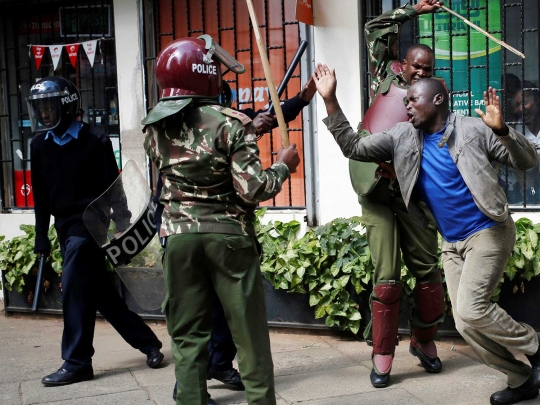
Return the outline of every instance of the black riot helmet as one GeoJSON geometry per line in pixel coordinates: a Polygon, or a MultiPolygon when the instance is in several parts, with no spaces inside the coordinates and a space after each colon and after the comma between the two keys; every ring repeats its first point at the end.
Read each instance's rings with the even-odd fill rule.
{"type": "Polygon", "coordinates": [[[31,87],[29,96],[27,100],[29,115],[31,126],[33,132],[56,129],[57,135],[61,136],[69,126],[73,119],[77,117],[82,111],[80,107],[80,95],[76,86],[70,81],[61,77],[47,77],[38,81],[31,87]]]}

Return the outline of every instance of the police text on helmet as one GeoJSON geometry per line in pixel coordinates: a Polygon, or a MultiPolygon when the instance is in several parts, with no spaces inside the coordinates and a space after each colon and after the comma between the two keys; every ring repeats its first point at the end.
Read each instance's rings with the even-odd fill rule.
{"type": "Polygon", "coordinates": [[[195,72],[208,74],[217,75],[217,68],[215,65],[211,65],[199,64],[193,63],[192,66],[192,71],[195,72]]]}
{"type": "Polygon", "coordinates": [[[74,93],[72,94],[61,98],[62,104],[70,103],[76,100],[78,100],[78,97],[76,93],[74,93]]]}

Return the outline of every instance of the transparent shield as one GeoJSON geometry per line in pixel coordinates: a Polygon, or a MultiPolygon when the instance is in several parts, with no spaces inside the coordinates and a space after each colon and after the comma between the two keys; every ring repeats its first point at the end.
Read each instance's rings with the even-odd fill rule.
{"type": "Polygon", "coordinates": [[[32,132],[43,131],[53,129],[58,125],[61,119],[61,113],[60,100],[58,96],[51,96],[53,97],[36,98],[32,99],[28,98],[27,101],[28,111],[32,132]]]}
{"type": "Polygon", "coordinates": [[[113,265],[132,297],[141,308],[151,310],[159,308],[163,299],[163,276],[161,266],[157,267],[156,263],[161,264],[161,259],[150,260],[144,257],[145,248],[152,246],[152,242],[156,236],[156,231],[154,217],[154,204],[151,200],[151,191],[143,175],[134,161],[130,160],[125,165],[122,172],[108,189],[88,206],[83,214],[83,221],[92,236],[101,248],[109,261],[113,265]]]}

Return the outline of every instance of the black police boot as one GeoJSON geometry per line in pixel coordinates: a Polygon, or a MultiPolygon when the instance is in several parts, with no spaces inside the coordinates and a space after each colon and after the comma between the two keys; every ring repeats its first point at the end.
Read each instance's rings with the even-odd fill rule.
{"type": "MultiPolygon", "coordinates": [[[[442,362],[437,355],[431,356],[426,353],[422,350],[421,344],[416,341],[412,336],[409,349],[410,354],[419,358],[422,366],[427,372],[433,373],[437,373],[441,372],[442,368],[442,362]]],[[[426,345],[435,345],[433,341],[426,343],[426,345]]],[[[433,351],[436,354],[436,347],[433,351]]]]}
{"type": "Polygon", "coordinates": [[[47,386],[58,386],[67,385],[84,381],[90,380],[94,379],[93,368],[90,366],[79,369],[75,371],[69,371],[63,368],[61,368],[57,371],[44,377],[41,382],[47,386]]]}
{"type": "Polygon", "coordinates": [[[147,353],[147,362],[148,367],[153,368],[157,368],[161,363],[164,358],[164,354],[162,353],[161,352],[159,348],[155,348],[151,350],[151,351],[147,353]]]}
{"type": "MultiPolygon", "coordinates": [[[[212,400],[210,394],[208,394],[208,401],[207,405],[218,405],[213,399],[212,400]]],[[[173,400],[176,401],[177,391],[177,382],[175,382],[175,385],[173,391],[173,400]]]]}
{"type": "Polygon", "coordinates": [[[540,387],[540,333],[538,333],[539,343],[539,347],[537,351],[534,355],[526,355],[526,356],[530,363],[533,371],[532,378],[532,382],[536,387],[540,387]]]}
{"type": "Polygon", "coordinates": [[[519,387],[515,388],[508,387],[501,391],[496,392],[490,396],[490,405],[509,405],[517,403],[521,401],[527,400],[535,398],[539,395],[539,390],[533,383],[532,377],[519,387]]]}
{"type": "Polygon", "coordinates": [[[373,387],[378,388],[384,388],[388,386],[390,382],[390,373],[386,374],[379,374],[378,375],[374,368],[373,367],[370,376],[370,380],[373,387]]]}
{"type": "Polygon", "coordinates": [[[238,390],[240,391],[245,390],[241,377],[239,373],[236,369],[232,368],[225,371],[221,371],[213,369],[209,369],[207,376],[207,380],[215,379],[223,383],[229,388],[233,390],[238,390]]]}

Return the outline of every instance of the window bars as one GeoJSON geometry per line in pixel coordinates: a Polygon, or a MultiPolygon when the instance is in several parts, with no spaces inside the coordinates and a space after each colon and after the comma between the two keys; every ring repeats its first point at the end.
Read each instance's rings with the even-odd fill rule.
{"type": "Polygon", "coordinates": [[[121,167],[115,46],[112,0],[65,1],[49,0],[10,0],[0,2],[0,98],[0,192],[1,208],[3,212],[15,209],[33,208],[30,159],[30,141],[32,137],[25,100],[33,83],[41,78],[56,75],[69,79],[79,88],[84,112],[82,120],[101,127],[111,138],[119,167],[121,167]],[[78,51],[74,68],[67,53],[63,50],[56,70],[47,48],[38,70],[30,45],[61,45],[85,42],[98,39],[98,49],[92,67],[81,45],[78,51]]]}

